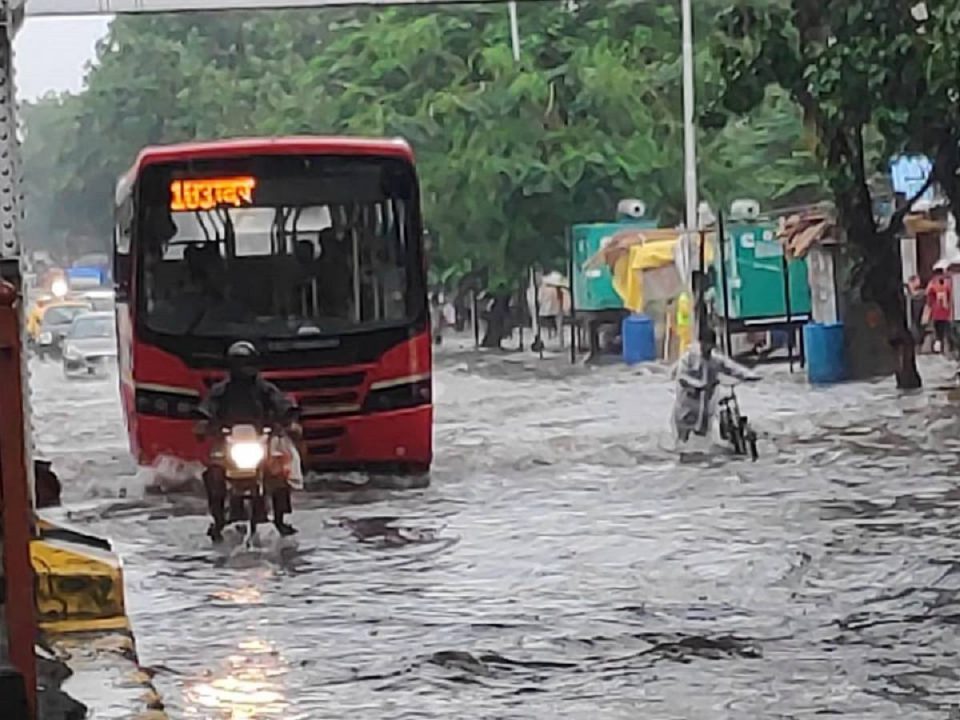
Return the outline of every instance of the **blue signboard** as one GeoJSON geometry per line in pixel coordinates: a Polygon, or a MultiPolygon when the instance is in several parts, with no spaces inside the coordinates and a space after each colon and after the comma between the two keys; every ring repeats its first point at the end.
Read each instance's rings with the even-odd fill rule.
{"type": "Polygon", "coordinates": [[[66,272],[68,281],[73,289],[79,289],[83,287],[98,287],[106,284],[106,273],[104,269],[96,267],[71,267],[66,272]]]}
{"type": "MultiPolygon", "coordinates": [[[[932,171],[932,164],[928,157],[918,155],[916,156],[900,156],[893,159],[890,164],[892,184],[895,192],[904,194],[907,199],[912,199],[920,192],[932,171]]],[[[919,199],[931,201],[935,200],[935,191],[933,185],[922,194],[919,199]]]]}

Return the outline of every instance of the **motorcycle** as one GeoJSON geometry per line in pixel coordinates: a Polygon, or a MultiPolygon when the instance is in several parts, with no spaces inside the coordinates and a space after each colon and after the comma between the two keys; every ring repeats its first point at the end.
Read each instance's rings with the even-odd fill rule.
{"type": "Polygon", "coordinates": [[[731,384],[728,388],[728,393],[719,399],[719,430],[721,438],[731,444],[735,453],[740,456],[750,456],[755,463],[759,458],[757,443],[757,434],[750,425],[748,417],[741,414],[734,387],[731,384]]]}
{"type": "Polygon", "coordinates": [[[209,471],[216,472],[225,484],[228,507],[227,524],[247,522],[247,532],[245,544],[249,545],[255,535],[259,524],[267,522],[267,497],[277,490],[287,486],[290,480],[290,454],[285,452],[279,440],[280,436],[269,427],[258,428],[248,423],[222,428],[222,441],[211,451],[209,471]]]}

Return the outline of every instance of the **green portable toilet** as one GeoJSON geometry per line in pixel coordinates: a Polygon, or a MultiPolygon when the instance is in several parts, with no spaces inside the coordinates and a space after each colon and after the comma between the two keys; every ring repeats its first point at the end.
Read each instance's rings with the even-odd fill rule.
{"type": "Polygon", "coordinates": [[[597,268],[583,269],[583,264],[600,250],[605,240],[624,230],[652,229],[657,227],[657,223],[651,220],[630,218],[621,222],[611,223],[576,224],[571,228],[573,252],[573,288],[577,311],[592,312],[623,309],[623,301],[614,289],[610,269],[605,265],[597,268]]]}
{"type": "MultiPolygon", "coordinates": [[[[721,252],[715,254],[718,311],[730,320],[746,320],[785,317],[787,313],[784,289],[783,256],[784,248],[776,236],[776,228],[774,223],[759,221],[731,222],[725,229],[724,252],[729,303],[729,309],[722,292],[721,252]]],[[[806,259],[795,259],[788,262],[790,307],[791,317],[811,314],[811,297],[806,259]]]]}

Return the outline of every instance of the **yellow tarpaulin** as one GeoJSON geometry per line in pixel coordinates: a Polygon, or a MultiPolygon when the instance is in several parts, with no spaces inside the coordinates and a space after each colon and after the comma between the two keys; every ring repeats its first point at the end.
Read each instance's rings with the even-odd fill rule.
{"type": "MultiPolygon", "coordinates": [[[[675,252],[680,236],[676,236],[671,239],[651,241],[629,247],[628,252],[617,259],[612,272],[612,283],[615,290],[624,302],[624,306],[629,310],[638,314],[644,310],[643,272],[675,266],[675,252]]],[[[713,262],[713,244],[708,240],[705,250],[705,260],[708,264],[713,262]]],[[[695,247],[698,252],[699,243],[695,241],[695,247]]],[[[698,261],[695,256],[694,265],[698,261]]]]}

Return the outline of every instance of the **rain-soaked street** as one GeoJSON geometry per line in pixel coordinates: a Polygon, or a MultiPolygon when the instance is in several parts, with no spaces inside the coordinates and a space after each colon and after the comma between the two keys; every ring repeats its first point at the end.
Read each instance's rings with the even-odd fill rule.
{"type": "MultiPolygon", "coordinates": [[[[754,464],[719,455],[679,462],[666,427],[673,390],[665,368],[571,370],[560,361],[449,354],[438,359],[436,457],[430,488],[335,495],[312,493],[298,499],[299,551],[281,562],[227,563],[209,547],[199,498],[145,496],[127,452],[115,380],[66,381],[56,365],[33,366],[36,445],[55,462],[74,521],[112,537],[124,559],[130,611],[143,664],[152,667],[172,718],[459,718],[611,719],[804,718],[834,714],[854,718],[947,718],[960,700],[960,491],[955,480],[960,446],[959,405],[950,405],[948,364],[934,359],[923,365],[928,390],[899,398],[888,381],[814,390],[782,368],[765,369],[765,383],[740,389],[741,402],[761,433],[761,462],[754,464]]],[[[100,711],[95,718],[129,716],[100,711]]]]}

